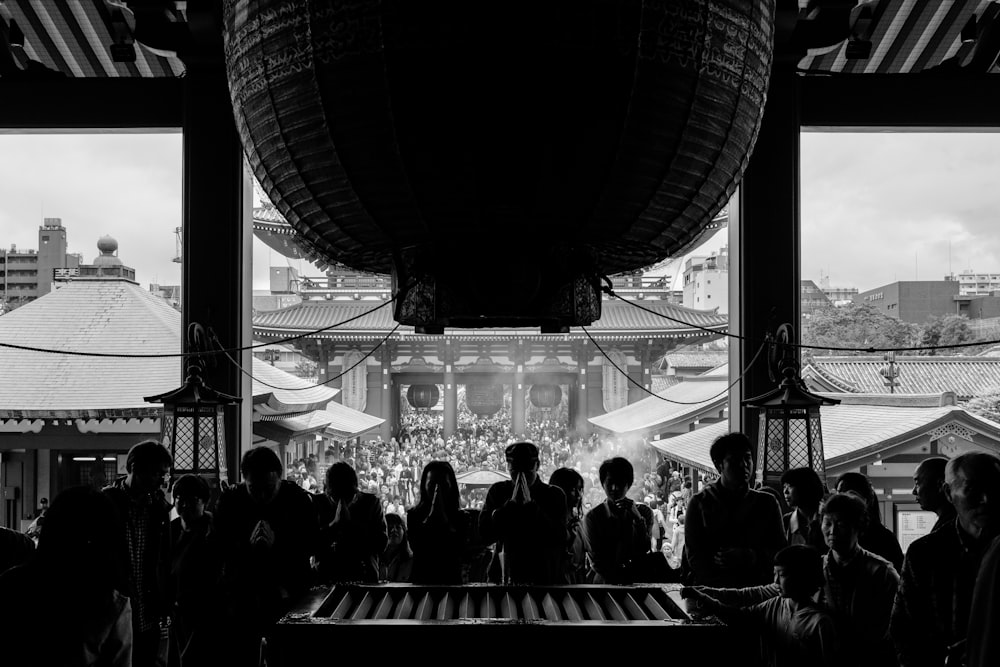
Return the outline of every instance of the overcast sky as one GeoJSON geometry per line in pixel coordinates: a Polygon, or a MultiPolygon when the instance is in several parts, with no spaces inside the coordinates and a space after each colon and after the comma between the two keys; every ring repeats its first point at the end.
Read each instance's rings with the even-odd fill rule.
{"type": "MultiPolygon", "coordinates": [[[[895,280],[940,279],[949,271],[949,244],[952,271],[1000,272],[1000,134],[804,133],[802,139],[802,275],[819,283],[821,275],[829,275],[831,285],[869,289],[895,280]]],[[[106,233],[118,239],[121,259],[136,270],[139,283],[179,284],[180,266],[172,262],[175,252],[174,229],[181,225],[181,135],[176,133],[148,135],[129,134],[53,135],[0,134],[0,246],[36,250],[38,229],[43,217],[60,217],[66,227],[70,252],[79,252],[89,264],[97,254],[96,240],[106,233]]],[[[268,289],[268,264],[287,264],[288,260],[254,240],[254,289],[268,289]]],[[[310,275],[320,273],[302,262],[292,262],[310,275]]]]}

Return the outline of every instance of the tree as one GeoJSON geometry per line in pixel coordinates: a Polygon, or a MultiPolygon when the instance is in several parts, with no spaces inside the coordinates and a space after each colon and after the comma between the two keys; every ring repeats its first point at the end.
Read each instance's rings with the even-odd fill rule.
{"type": "MultiPolygon", "coordinates": [[[[890,317],[865,304],[850,304],[842,307],[818,310],[808,319],[804,321],[801,340],[802,344],[833,348],[853,347],[858,348],[899,348],[912,346],[916,340],[918,329],[915,325],[890,317]]],[[[808,362],[813,356],[822,355],[824,350],[803,349],[803,363],[808,362]]],[[[864,352],[835,351],[839,355],[856,355],[864,352]]]]}
{"type": "Polygon", "coordinates": [[[311,379],[317,377],[318,364],[304,356],[296,363],[295,374],[300,377],[311,379]]]}
{"type": "Polygon", "coordinates": [[[973,414],[996,422],[1000,422],[1000,385],[986,390],[982,395],[975,396],[966,402],[963,407],[973,414]]]}
{"type": "MultiPolygon", "coordinates": [[[[951,314],[943,316],[930,316],[921,327],[919,338],[920,346],[927,346],[950,345],[971,342],[975,339],[967,317],[962,315],[951,314]]],[[[938,353],[950,354],[963,349],[953,349],[921,351],[921,354],[934,355],[938,353]]]]}

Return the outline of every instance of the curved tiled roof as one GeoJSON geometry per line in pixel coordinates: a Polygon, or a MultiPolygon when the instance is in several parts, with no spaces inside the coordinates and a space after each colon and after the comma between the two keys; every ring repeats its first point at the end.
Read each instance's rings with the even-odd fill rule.
{"type": "MultiPolygon", "coordinates": [[[[960,400],[986,394],[1000,386],[1000,357],[966,356],[896,356],[896,365],[899,373],[894,393],[904,394],[939,394],[946,391],[954,392],[960,400]]],[[[881,357],[816,357],[800,374],[810,387],[819,390],[881,394],[890,392],[879,372],[886,363],[881,357]]]]}
{"type": "MultiPolygon", "coordinates": [[[[825,459],[827,468],[849,464],[861,465],[875,458],[881,458],[881,452],[910,440],[950,421],[961,421],[1000,444],[1000,425],[972,414],[954,405],[937,406],[919,405],[886,405],[846,403],[823,407],[821,412],[825,459]]],[[[651,442],[650,445],[668,457],[707,472],[715,472],[709,453],[710,447],[715,438],[729,432],[728,420],[676,436],[651,442]]]]}
{"type": "MultiPolygon", "coordinates": [[[[48,349],[127,354],[177,353],[181,351],[181,315],[164,300],[125,280],[74,281],[0,317],[0,341],[48,349]]],[[[178,358],[150,359],[115,359],[64,355],[0,348],[0,366],[11,381],[0,383],[0,416],[25,411],[42,416],[97,416],[114,410],[141,409],[154,413],[157,407],[146,403],[142,398],[176,389],[181,382],[181,364],[178,358]]]]}
{"type": "Polygon", "coordinates": [[[588,419],[592,424],[618,434],[645,432],[665,429],[684,421],[696,419],[700,416],[717,411],[728,403],[728,377],[707,379],[688,379],[646,398],[611,412],[588,419]]]}
{"type": "MultiPolygon", "coordinates": [[[[367,314],[363,313],[378,307],[375,301],[334,301],[308,301],[276,311],[255,313],[253,324],[255,333],[264,336],[286,335],[318,330],[360,315],[359,319],[330,330],[327,334],[332,335],[343,332],[386,334],[395,326],[392,303],[367,314]]],[[[641,306],[655,312],[646,312],[627,302],[611,301],[602,303],[602,317],[587,328],[594,333],[648,334],[653,336],[698,334],[699,329],[682,323],[688,323],[722,332],[728,329],[728,317],[711,311],[700,311],[664,302],[643,301],[641,306]]],[[[481,330],[467,329],[446,331],[453,334],[474,335],[478,332],[493,335],[513,335],[538,334],[538,329],[521,329],[481,330]]],[[[584,337],[582,329],[574,326],[570,333],[584,337]]],[[[413,327],[399,327],[401,332],[412,333],[413,327]]]]}

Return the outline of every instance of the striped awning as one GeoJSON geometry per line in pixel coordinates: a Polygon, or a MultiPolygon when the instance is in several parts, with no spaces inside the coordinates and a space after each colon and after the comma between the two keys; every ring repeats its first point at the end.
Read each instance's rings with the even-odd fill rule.
{"type": "Polygon", "coordinates": [[[868,58],[848,59],[848,41],[826,53],[806,56],[798,65],[805,70],[854,74],[875,74],[920,73],[939,67],[963,67],[972,72],[998,72],[996,61],[999,3],[994,0],[879,0],[867,3],[872,12],[865,36],[872,43],[868,58]]]}
{"type": "MultiPolygon", "coordinates": [[[[136,77],[176,77],[185,71],[180,59],[159,55],[134,41],[132,35],[135,25],[134,18],[124,2],[101,0],[0,0],[0,46],[9,44],[15,65],[23,70],[40,65],[51,71],[75,78],[136,77]],[[134,62],[129,59],[134,51],[134,62]]],[[[184,21],[183,10],[174,10],[174,20],[184,21]]]]}

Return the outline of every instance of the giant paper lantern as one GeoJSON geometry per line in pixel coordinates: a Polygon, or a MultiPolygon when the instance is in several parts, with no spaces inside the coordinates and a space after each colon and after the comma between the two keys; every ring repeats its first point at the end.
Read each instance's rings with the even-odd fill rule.
{"type": "Polygon", "coordinates": [[[407,400],[411,406],[417,409],[431,409],[439,403],[440,393],[438,387],[433,384],[416,384],[410,386],[407,391],[407,400]]]}
{"type": "Polygon", "coordinates": [[[560,386],[555,384],[533,384],[529,391],[529,398],[532,405],[537,408],[545,410],[550,410],[558,406],[562,399],[562,392],[560,386]]]}
{"type": "Polygon", "coordinates": [[[478,416],[490,416],[497,413],[503,406],[504,397],[503,386],[494,384],[484,385],[473,385],[466,385],[465,396],[466,405],[471,412],[478,416]]]}
{"type": "Polygon", "coordinates": [[[643,267],[687,248],[728,201],[746,166],[760,124],[772,57],[774,0],[478,0],[225,0],[225,47],[231,95],[239,133],[254,174],[313,260],[394,275],[396,319],[431,333],[444,327],[541,326],[555,331],[600,317],[599,277],[643,267]]]}

